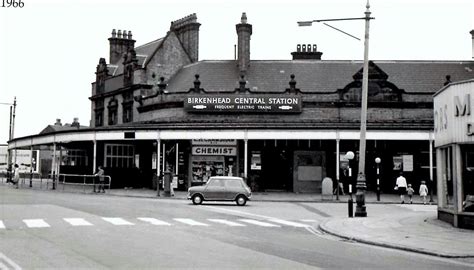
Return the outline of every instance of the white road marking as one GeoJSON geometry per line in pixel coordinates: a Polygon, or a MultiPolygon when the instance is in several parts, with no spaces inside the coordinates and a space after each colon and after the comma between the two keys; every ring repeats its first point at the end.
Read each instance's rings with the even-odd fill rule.
{"type": "Polygon", "coordinates": [[[296,227],[301,227],[305,228],[308,227],[312,227],[309,225],[300,223],[289,221],[278,219],[270,219],[268,221],[285,225],[296,227]]]}
{"type": "Polygon", "coordinates": [[[223,219],[208,219],[209,221],[218,223],[223,224],[230,226],[246,226],[246,225],[231,221],[230,221],[223,219]]]}
{"type": "Polygon", "coordinates": [[[26,227],[33,228],[38,228],[49,227],[51,226],[42,219],[26,219],[22,221],[28,226],[26,227]]]}
{"type": "Polygon", "coordinates": [[[281,227],[281,226],[265,222],[257,221],[258,220],[246,219],[239,219],[240,221],[255,225],[266,227],[281,227]]]}
{"type": "Polygon", "coordinates": [[[70,224],[70,225],[75,226],[92,226],[94,225],[82,218],[63,218],[63,220],[64,220],[70,224]]]}
{"type": "Polygon", "coordinates": [[[139,217],[137,219],[145,222],[150,223],[153,225],[163,225],[170,226],[171,224],[167,222],[162,221],[155,218],[139,217]]]}
{"type": "MultiPolygon", "coordinates": [[[[5,225],[4,225],[3,221],[0,220],[0,229],[5,229],[5,225]]],[[[1,268],[0,267],[0,269],[1,269],[1,268]]]]}
{"type": "Polygon", "coordinates": [[[302,219],[299,221],[306,222],[317,222],[317,220],[311,219],[302,219]]]}
{"type": "Polygon", "coordinates": [[[193,226],[210,226],[207,224],[195,221],[191,219],[179,218],[175,218],[173,219],[179,222],[187,224],[193,226]]]}
{"type": "Polygon", "coordinates": [[[121,218],[110,218],[102,217],[103,220],[108,222],[114,225],[134,225],[134,224],[121,218]]]}
{"type": "Polygon", "coordinates": [[[22,268],[12,260],[2,253],[0,251],[0,269],[8,269],[21,270],[22,268]],[[7,268],[9,267],[4,265],[6,264],[1,263],[2,261],[8,264],[11,268],[7,268]]]}

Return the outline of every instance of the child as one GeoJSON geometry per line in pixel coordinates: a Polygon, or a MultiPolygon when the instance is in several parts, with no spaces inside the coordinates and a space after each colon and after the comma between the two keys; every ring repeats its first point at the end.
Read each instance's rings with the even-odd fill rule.
{"type": "Polygon", "coordinates": [[[410,203],[411,205],[412,203],[412,197],[414,193],[414,189],[413,189],[411,184],[408,184],[407,193],[409,197],[410,203]]]}
{"type": "Polygon", "coordinates": [[[428,189],[425,183],[425,181],[421,181],[421,184],[419,188],[419,193],[420,195],[423,199],[423,204],[426,204],[426,198],[428,191],[428,189]]]}

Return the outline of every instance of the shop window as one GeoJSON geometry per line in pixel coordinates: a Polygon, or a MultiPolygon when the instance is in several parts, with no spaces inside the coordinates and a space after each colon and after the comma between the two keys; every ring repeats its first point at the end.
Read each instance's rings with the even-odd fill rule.
{"type": "Polygon", "coordinates": [[[133,168],[135,164],[134,163],[134,145],[110,144],[105,144],[105,166],[109,168],[133,168]]]}
{"type": "Polygon", "coordinates": [[[64,166],[70,166],[83,167],[88,166],[88,159],[87,154],[85,150],[67,149],[66,150],[62,150],[61,155],[61,165],[64,166]]]}
{"type": "Polygon", "coordinates": [[[462,176],[462,189],[463,197],[462,195],[463,201],[463,211],[468,212],[474,212],[474,146],[468,145],[470,146],[461,146],[462,160],[462,169],[463,167],[462,176]]]}
{"type": "Polygon", "coordinates": [[[441,150],[442,156],[442,180],[441,178],[442,184],[442,194],[438,194],[438,196],[444,196],[443,207],[452,208],[453,206],[453,187],[454,183],[453,178],[453,161],[452,156],[453,152],[452,147],[447,147],[441,150]]]}

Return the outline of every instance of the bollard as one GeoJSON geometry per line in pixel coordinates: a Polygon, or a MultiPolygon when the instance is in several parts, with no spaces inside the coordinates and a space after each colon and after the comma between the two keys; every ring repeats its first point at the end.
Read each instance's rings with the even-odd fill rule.
{"type": "Polygon", "coordinates": [[[349,194],[350,196],[348,202],[348,217],[351,218],[353,217],[353,205],[352,190],[352,186],[353,185],[349,184],[349,194]]]}
{"type": "Polygon", "coordinates": [[[348,201],[348,217],[352,218],[353,216],[353,201],[351,196],[348,201]]]}
{"type": "Polygon", "coordinates": [[[170,197],[171,195],[170,189],[171,179],[171,172],[167,170],[167,171],[164,172],[164,196],[166,197],[170,197]]]}

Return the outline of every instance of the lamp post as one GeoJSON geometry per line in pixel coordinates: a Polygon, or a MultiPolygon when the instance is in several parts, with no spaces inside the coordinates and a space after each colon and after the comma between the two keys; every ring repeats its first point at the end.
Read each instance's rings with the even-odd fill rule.
{"type": "MultiPolygon", "coordinates": [[[[15,117],[16,105],[17,105],[16,101],[16,97],[14,97],[14,102],[12,103],[0,103],[0,105],[5,105],[10,106],[10,111],[9,130],[9,141],[13,139],[14,135],[14,125],[15,117]]],[[[11,180],[12,162],[12,156],[10,151],[8,148],[7,152],[8,156],[7,161],[7,183],[12,181],[11,180]]]]}
{"type": "Polygon", "coordinates": [[[377,201],[380,201],[380,173],[379,166],[381,162],[381,160],[378,156],[376,159],[375,157],[375,161],[377,168],[376,167],[377,179],[377,201]]]}
{"type": "Polygon", "coordinates": [[[33,167],[34,167],[36,163],[35,158],[32,158],[32,160],[30,168],[30,181],[29,186],[31,189],[32,185],[33,171],[33,167]]]}
{"type": "MultiPolygon", "coordinates": [[[[366,130],[367,107],[368,85],[368,59],[369,37],[369,26],[370,20],[375,18],[369,16],[371,15],[369,0],[367,0],[365,15],[365,17],[357,18],[350,18],[332,19],[320,20],[304,21],[298,22],[298,26],[311,26],[313,22],[335,21],[350,20],[365,20],[364,56],[361,102],[361,120],[360,124],[359,163],[359,170],[356,187],[357,190],[356,195],[356,201],[357,203],[355,215],[357,217],[366,217],[367,215],[365,204],[366,179],[365,172],[366,130]]],[[[354,38],[355,37],[343,31],[328,25],[328,26],[337,30],[354,38]]]]}

